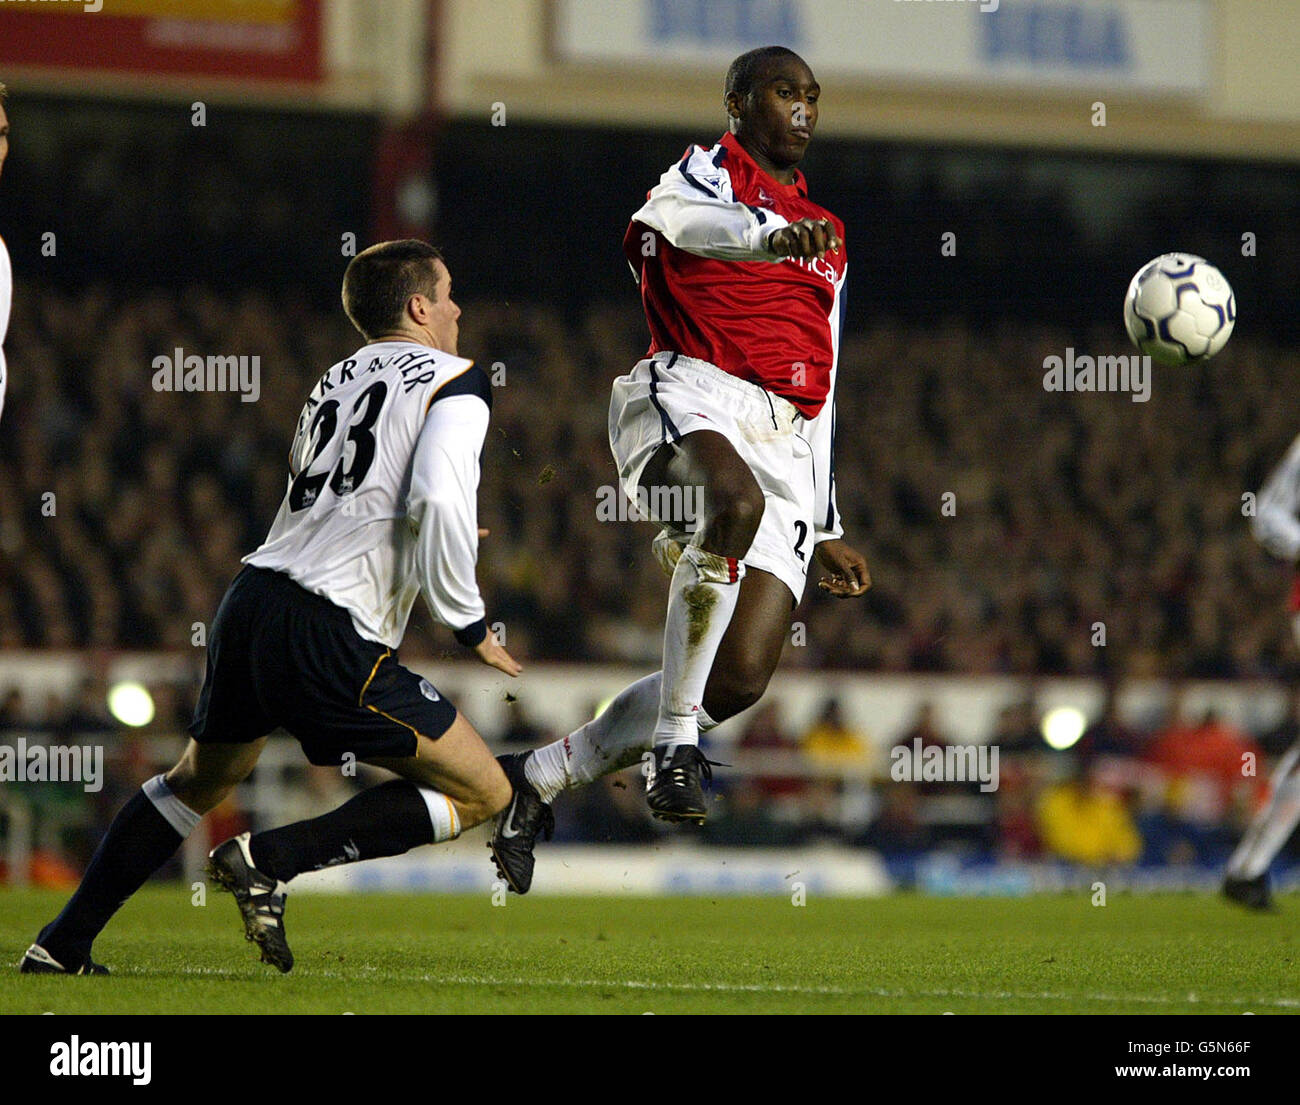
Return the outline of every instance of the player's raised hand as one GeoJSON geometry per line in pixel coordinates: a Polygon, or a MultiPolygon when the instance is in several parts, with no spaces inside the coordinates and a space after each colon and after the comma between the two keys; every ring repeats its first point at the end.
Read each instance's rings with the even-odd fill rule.
{"type": "Polygon", "coordinates": [[[769,247],[780,256],[788,256],[798,259],[824,258],[828,251],[838,252],[842,245],[830,220],[803,218],[773,232],[768,239],[769,247]]]}
{"type": "Polygon", "coordinates": [[[871,587],[871,579],[865,559],[859,552],[840,539],[832,539],[818,543],[815,548],[815,555],[820,564],[832,574],[818,581],[818,587],[838,598],[856,597],[864,594],[871,587]]]}
{"type": "Polygon", "coordinates": [[[485,663],[512,677],[516,677],[522,671],[522,667],[508,652],[504,647],[497,643],[495,635],[489,632],[474,650],[480,659],[485,663]]]}

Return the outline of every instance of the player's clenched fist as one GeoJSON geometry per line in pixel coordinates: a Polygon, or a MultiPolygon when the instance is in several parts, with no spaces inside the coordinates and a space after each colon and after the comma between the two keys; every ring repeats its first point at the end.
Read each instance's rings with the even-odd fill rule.
{"type": "Polygon", "coordinates": [[[768,246],[780,256],[788,256],[798,259],[824,258],[828,251],[838,252],[842,244],[830,220],[803,218],[772,232],[768,238],[768,246]]]}

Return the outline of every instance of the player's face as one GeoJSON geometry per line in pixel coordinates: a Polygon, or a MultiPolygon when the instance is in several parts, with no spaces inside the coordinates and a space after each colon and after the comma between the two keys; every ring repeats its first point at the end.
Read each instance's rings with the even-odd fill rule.
{"type": "Polygon", "coordinates": [[[817,125],[820,88],[810,69],[798,59],[786,58],[770,64],[741,106],[741,127],[776,166],[790,166],[798,163],[803,157],[817,125]]]}
{"type": "Polygon", "coordinates": [[[425,299],[428,315],[426,325],[434,339],[436,348],[452,354],[457,354],[459,308],[451,298],[451,278],[448,270],[441,260],[435,260],[436,296],[434,300],[425,299]]]}
{"type": "Polygon", "coordinates": [[[9,124],[7,116],[2,103],[0,103],[0,171],[2,171],[4,162],[8,154],[9,142],[9,124]]]}

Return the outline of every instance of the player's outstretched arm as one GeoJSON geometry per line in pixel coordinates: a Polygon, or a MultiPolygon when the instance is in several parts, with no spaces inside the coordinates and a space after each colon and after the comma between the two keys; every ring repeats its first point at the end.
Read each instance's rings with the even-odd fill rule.
{"type": "Polygon", "coordinates": [[[1300,565],[1300,437],[1298,437],[1276,469],[1269,476],[1257,497],[1257,511],[1252,528],[1256,539],[1277,557],[1300,565]]]}
{"type": "Polygon", "coordinates": [[[714,165],[704,149],[696,146],[684,162],[669,169],[650,192],[644,205],[632,216],[633,222],[657,232],[676,248],[715,260],[776,262],[782,258],[768,244],[772,232],[790,225],[786,219],[772,211],[754,207],[735,201],[728,174],[714,165]]]}
{"type": "Polygon", "coordinates": [[[416,530],[416,570],[425,599],[435,620],[454,629],[457,640],[475,653],[484,662],[514,677],[523,669],[486,628],[485,609],[476,578],[478,540],[477,501],[480,456],[489,420],[488,404],[476,394],[459,394],[436,400],[426,418],[414,453],[407,505],[409,522],[416,530]]]}

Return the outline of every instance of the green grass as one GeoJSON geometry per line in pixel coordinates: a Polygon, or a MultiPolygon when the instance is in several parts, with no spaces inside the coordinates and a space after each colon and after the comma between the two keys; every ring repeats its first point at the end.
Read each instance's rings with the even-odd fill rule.
{"type": "MultiPolygon", "coordinates": [[[[0,1012],[161,1012],[166,1013],[643,1012],[1275,1013],[1300,1011],[1298,897],[1285,898],[1277,915],[1252,916],[1205,895],[1114,896],[1100,909],[1082,895],[1005,899],[935,899],[906,895],[863,901],[811,900],[801,909],[782,899],[513,898],[496,908],[487,896],[292,896],[286,920],[298,966],[286,977],[259,963],[253,945],[245,944],[232,900],[214,891],[202,908],[179,886],[148,888],[129,903],[96,944],[96,956],[115,971],[111,978],[35,977],[0,971],[0,1012]]],[[[44,891],[0,891],[0,946],[14,964],[38,928],[60,908],[66,896],[44,891]]]]}

